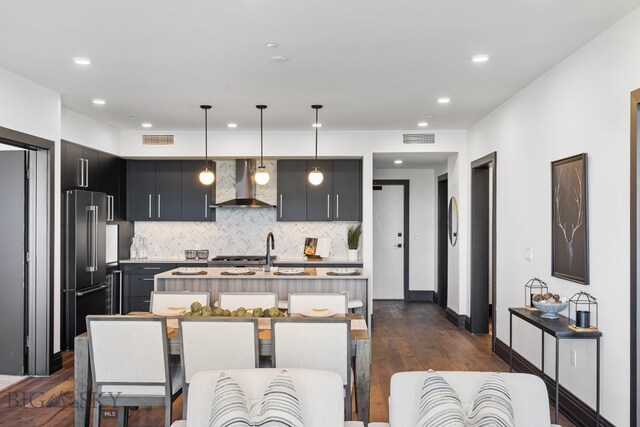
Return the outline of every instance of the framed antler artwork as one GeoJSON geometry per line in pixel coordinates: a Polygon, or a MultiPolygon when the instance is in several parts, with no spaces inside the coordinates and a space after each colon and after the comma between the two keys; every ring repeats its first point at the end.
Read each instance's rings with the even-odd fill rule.
{"type": "Polygon", "coordinates": [[[588,229],[587,169],[587,154],[583,153],[575,156],[551,162],[552,178],[552,276],[583,284],[589,284],[588,229]]]}

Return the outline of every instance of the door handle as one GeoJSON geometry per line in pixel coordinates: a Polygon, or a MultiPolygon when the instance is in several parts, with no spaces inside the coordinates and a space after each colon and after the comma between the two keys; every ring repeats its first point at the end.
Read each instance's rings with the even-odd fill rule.
{"type": "Polygon", "coordinates": [[[402,244],[398,244],[394,245],[394,247],[401,248],[402,248],[402,244]]]}
{"type": "Polygon", "coordinates": [[[88,159],[84,159],[85,164],[86,162],[85,173],[85,188],[89,186],[89,161],[88,159]]]}
{"type": "Polygon", "coordinates": [[[148,217],[151,218],[152,218],[152,194],[149,194],[148,197],[148,217]]]}
{"type": "Polygon", "coordinates": [[[161,218],[161,194],[158,194],[157,197],[157,204],[158,204],[157,208],[158,214],[158,218],[161,218]]]}
{"type": "Polygon", "coordinates": [[[87,216],[88,220],[87,223],[88,228],[87,239],[88,253],[87,272],[93,272],[97,271],[97,225],[98,207],[94,205],[87,207],[87,216]]]}
{"type": "Polygon", "coordinates": [[[80,292],[76,292],[76,296],[80,297],[85,295],[100,291],[101,290],[105,289],[109,285],[104,284],[94,289],[87,291],[80,292]]]}
{"type": "Polygon", "coordinates": [[[330,194],[327,194],[327,218],[330,218],[330,194]]]}

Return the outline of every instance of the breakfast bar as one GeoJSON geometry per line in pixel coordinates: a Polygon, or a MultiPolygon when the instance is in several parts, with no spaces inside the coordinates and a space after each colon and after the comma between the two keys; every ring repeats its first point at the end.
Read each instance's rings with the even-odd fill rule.
{"type": "Polygon", "coordinates": [[[163,291],[178,292],[182,291],[201,292],[210,292],[212,302],[217,301],[219,292],[276,292],[281,300],[286,300],[289,293],[314,293],[349,292],[349,299],[361,299],[363,303],[362,311],[369,326],[371,318],[371,285],[369,277],[365,270],[359,269],[348,270],[344,269],[318,268],[292,269],[283,269],[267,272],[258,269],[201,268],[192,270],[179,268],[155,275],[155,291],[163,291]]]}

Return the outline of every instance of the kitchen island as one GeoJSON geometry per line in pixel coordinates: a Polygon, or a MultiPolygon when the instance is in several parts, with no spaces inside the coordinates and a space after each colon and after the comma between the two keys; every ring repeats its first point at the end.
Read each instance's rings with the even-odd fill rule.
{"type": "Polygon", "coordinates": [[[305,275],[290,275],[280,274],[276,271],[268,272],[256,269],[252,270],[250,275],[227,275],[228,268],[202,268],[203,274],[193,275],[183,275],[177,274],[180,269],[175,269],[155,275],[154,290],[159,291],[178,292],[182,291],[201,292],[205,291],[210,292],[212,302],[217,301],[219,292],[277,292],[279,300],[288,300],[288,293],[312,293],[349,292],[349,299],[361,299],[363,303],[362,311],[369,326],[371,313],[371,282],[366,270],[356,269],[359,275],[343,276],[332,275],[333,268],[305,268],[305,275]]]}

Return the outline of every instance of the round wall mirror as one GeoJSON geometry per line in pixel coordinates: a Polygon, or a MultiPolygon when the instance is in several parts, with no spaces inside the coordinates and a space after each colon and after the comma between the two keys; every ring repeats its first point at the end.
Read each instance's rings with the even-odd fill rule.
{"type": "Polygon", "coordinates": [[[455,197],[451,197],[449,201],[448,212],[448,233],[450,244],[453,246],[455,246],[457,242],[458,230],[458,206],[457,201],[455,197]]]}

